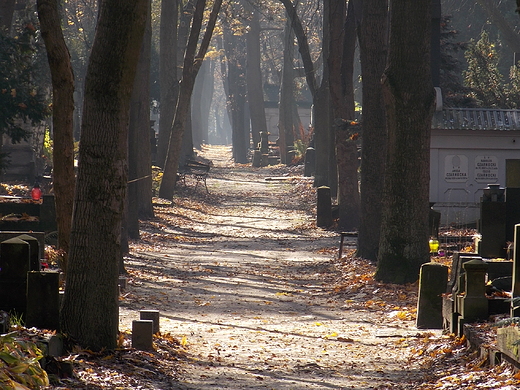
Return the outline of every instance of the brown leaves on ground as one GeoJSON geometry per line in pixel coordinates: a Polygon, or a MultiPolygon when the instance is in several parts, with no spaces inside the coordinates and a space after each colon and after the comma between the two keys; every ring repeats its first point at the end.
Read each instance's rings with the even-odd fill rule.
{"type": "MultiPolygon", "coordinates": [[[[423,384],[417,386],[417,390],[444,389],[494,389],[511,390],[520,388],[520,374],[507,362],[494,366],[489,356],[473,349],[464,336],[458,337],[452,334],[432,333],[419,333],[414,337],[403,338],[398,340],[401,346],[410,348],[410,364],[417,364],[427,373],[423,384]]],[[[344,307],[363,308],[367,310],[381,312],[388,320],[403,321],[416,320],[417,291],[417,283],[406,285],[383,284],[374,280],[375,266],[367,260],[356,258],[354,250],[350,250],[339,260],[335,260],[336,267],[339,269],[341,277],[331,286],[332,294],[344,297],[344,307]]],[[[483,346],[494,347],[496,342],[496,329],[492,324],[498,317],[487,322],[471,324],[472,333],[478,337],[483,346]]],[[[445,263],[450,263],[449,258],[433,259],[445,263]]]]}
{"type": "Polygon", "coordinates": [[[185,358],[182,342],[168,334],[163,335],[159,334],[155,335],[153,341],[154,351],[141,351],[130,348],[131,342],[131,335],[120,333],[120,348],[114,351],[108,351],[97,353],[86,350],[75,350],[69,355],[52,359],[48,364],[49,377],[52,389],[143,389],[176,388],[180,375],[179,365],[178,361],[185,358]],[[73,371],[69,368],[72,364],[73,371]]]}
{"type": "Polygon", "coordinates": [[[384,312],[390,319],[401,320],[415,320],[416,316],[417,292],[417,283],[405,285],[387,284],[379,282],[374,279],[376,268],[372,263],[364,259],[355,257],[355,250],[344,251],[346,255],[336,261],[336,266],[339,272],[340,276],[332,286],[333,291],[344,298],[344,307],[349,308],[367,309],[367,310],[384,312]]]}

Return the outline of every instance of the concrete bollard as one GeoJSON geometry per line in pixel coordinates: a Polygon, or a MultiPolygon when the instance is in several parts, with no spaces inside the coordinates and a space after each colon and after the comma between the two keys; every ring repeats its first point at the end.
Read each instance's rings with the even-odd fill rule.
{"type": "Polygon", "coordinates": [[[419,284],[419,290],[416,325],[418,329],[443,329],[442,303],[442,294],[446,292],[448,279],[448,267],[437,263],[426,263],[421,266],[419,284]]]}
{"type": "Polygon", "coordinates": [[[146,351],[153,350],[153,320],[133,320],[132,323],[132,347],[136,349],[146,351]]]}
{"type": "Polygon", "coordinates": [[[140,310],[140,320],[152,320],[153,322],[153,334],[156,334],[160,332],[160,312],[157,310],[140,310]]]}
{"type": "Polygon", "coordinates": [[[332,216],[331,195],[331,188],[326,186],[322,186],[317,188],[317,226],[320,227],[326,228],[331,226],[333,222],[332,216]]]}

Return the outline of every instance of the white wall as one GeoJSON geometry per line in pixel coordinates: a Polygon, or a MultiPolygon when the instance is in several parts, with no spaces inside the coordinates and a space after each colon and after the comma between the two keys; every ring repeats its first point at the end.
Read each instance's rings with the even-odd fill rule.
{"type": "Polygon", "coordinates": [[[502,188],[506,186],[506,159],[520,159],[520,131],[516,130],[448,130],[432,129],[431,143],[430,190],[430,201],[436,204],[432,207],[441,212],[441,224],[467,224],[477,221],[479,217],[479,207],[483,189],[489,184],[500,184],[502,188]]]}

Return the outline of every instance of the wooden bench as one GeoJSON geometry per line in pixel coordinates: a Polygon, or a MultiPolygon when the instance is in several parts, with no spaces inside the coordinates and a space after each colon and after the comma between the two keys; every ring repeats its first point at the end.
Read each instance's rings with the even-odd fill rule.
{"type": "Polygon", "coordinates": [[[197,182],[196,188],[201,181],[209,194],[209,191],[207,187],[206,180],[209,174],[210,164],[195,160],[191,159],[186,159],[185,163],[179,171],[179,177],[182,181],[185,186],[186,184],[186,174],[195,178],[197,182]]]}

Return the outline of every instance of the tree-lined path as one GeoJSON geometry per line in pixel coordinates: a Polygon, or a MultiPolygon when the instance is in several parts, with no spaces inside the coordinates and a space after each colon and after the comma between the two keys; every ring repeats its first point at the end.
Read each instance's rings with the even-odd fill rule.
{"type": "MultiPolygon", "coordinates": [[[[403,340],[418,333],[412,321],[396,318],[396,311],[376,307],[380,298],[376,289],[371,294],[343,285],[337,262],[338,233],[314,228],[311,181],[302,178],[279,180],[281,175],[298,176],[300,168],[256,168],[232,165],[228,148],[214,146],[204,149],[204,156],[214,163],[207,181],[209,194],[200,185],[195,189],[195,179],[187,178],[187,188],[180,187],[173,205],[156,206],[156,219],[144,225],[142,242],[132,245],[132,255],[126,260],[131,284],[121,300],[121,329],[131,329],[131,320],[138,319],[138,309],[158,309],[161,313],[161,331],[182,339],[187,346],[187,357],[180,389],[272,389],[415,388],[423,375],[408,365],[408,344],[403,340]]],[[[368,270],[352,269],[352,280],[368,270]]]]}

